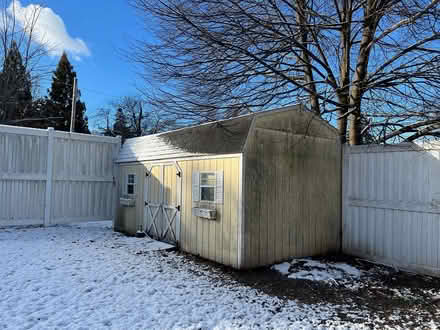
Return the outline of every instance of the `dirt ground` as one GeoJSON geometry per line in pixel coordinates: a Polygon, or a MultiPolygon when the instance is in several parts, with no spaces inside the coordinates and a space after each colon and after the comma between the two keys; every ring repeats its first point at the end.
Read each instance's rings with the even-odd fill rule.
{"type": "MultiPolygon", "coordinates": [[[[356,321],[371,322],[366,324],[373,328],[384,327],[409,329],[414,328],[425,329],[440,328],[440,279],[428,276],[423,276],[397,270],[393,268],[375,264],[348,256],[341,255],[313,258],[311,259],[326,263],[342,262],[355,267],[361,271],[363,275],[354,287],[340,284],[300,279],[291,279],[268,267],[261,268],[249,271],[239,271],[181,252],[177,252],[208,270],[214,272],[229,285],[234,283],[244,285],[260,290],[264,293],[284,299],[292,299],[300,303],[309,304],[318,304],[329,303],[335,305],[349,305],[353,307],[353,313],[348,314],[341,309],[338,313],[340,319],[356,323],[356,321]],[[368,315],[358,314],[356,310],[368,310],[368,315]],[[434,299],[437,295],[439,300],[434,299]]],[[[303,267],[300,263],[294,267],[303,267]]]]}

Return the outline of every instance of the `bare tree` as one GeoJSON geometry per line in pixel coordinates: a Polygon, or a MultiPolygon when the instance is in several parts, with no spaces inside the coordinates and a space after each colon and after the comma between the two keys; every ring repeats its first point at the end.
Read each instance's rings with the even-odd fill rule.
{"type": "Polygon", "coordinates": [[[158,91],[152,99],[152,104],[190,120],[210,119],[228,117],[248,111],[306,101],[312,111],[338,126],[342,143],[349,137],[350,144],[360,144],[364,135],[377,142],[411,140],[427,136],[438,136],[440,125],[440,115],[437,97],[440,93],[440,23],[440,0],[246,0],[130,0],[144,20],[146,28],[153,30],[156,39],[152,41],[139,39],[130,48],[131,59],[141,67],[144,79],[158,81],[158,91]]]}
{"type": "Polygon", "coordinates": [[[98,109],[97,110],[95,114],[92,118],[94,121],[94,125],[97,129],[97,133],[108,136],[116,136],[113,132],[112,125],[113,127],[112,110],[112,109],[108,107],[102,107],[98,109]]]}
{"type": "Polygon", "coordinates": [[[33,121],[29,116],[32,111],[32,97],[38,94],[40,80],[49,74],[50,70],[49,66],[42,64],[41,59],[48,55],[49,48],[48,44],[41,43],[41,35],[36,43],[36,38],[35,31],[40,14],[43,7],[36,5],[31,6],[24,16],[18,21],[16,13],[16,1],[0,0],[0,51],[1,75],[0,122],[13,122],[20,123],[33,121]],[[16,99],[24,98],[21,95],[26,88],[29,92],[28,102],[23,103],[16,99]],[[13,66],[23,68],[24,73],[18,75],[13,66]],[[17,63],[11,63],[11,58],[15,58],[17,63]],[[6,62],[9,55],[9,63],[6,62]]]}
{"type": "Polygon", "coordinates": [[[171,128],[175,127],[175,121],[155,110],[151,110],[142,98],[134,96],[126,96],[112,103],[115,109],[121,109],[123,114],[125,115],[130,132],[131,137],[137,137],[162,132],[171,128]]]}
{"type": "Polygon", "coordinates": [[[111,102],[109,107],[99,109],[94,119],[99,131],[103,134],[113,136],[120,135],[124,138],[138,137],[151,134],[159,133],[176,127],[176,121],[169,116],[156,110],[152,110],[148,103],[139,96],[126,96],[111,102]]]}
{"type": "Polygon", "coordinates": [[[41,78],[51,73],[52,68],[42,63],[41,59],[48,55],[50,48],[49,42],[42,42],[42,38],[39,38],[39,42],[36,42],[36,27],[43,7],[39,5],[32,5],[20,23],[17,19],[16,10],[16,5],[15,1],[4,0],[0,0],[0,59],[3,60],[7,55],[13,43],[17,45],[23,60],[23,64],[30,75],[31,75],[33,88],[38,88],[39,84],[41,78]]]}

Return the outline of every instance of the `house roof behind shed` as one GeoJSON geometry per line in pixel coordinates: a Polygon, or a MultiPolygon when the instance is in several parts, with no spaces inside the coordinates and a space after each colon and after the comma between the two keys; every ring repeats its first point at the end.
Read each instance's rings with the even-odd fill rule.
{"type": "Polygon", "coordinates": [[[221,155],[242,153],[249,132],[254,118],[260,116],[266,115],[277,112],[294,111],[298,111],[302,109],[302,105],[297,105],[280,109],[250,114],[237,117],[230,119],[217,121],[167,132],[135,138],[127,139],[123,145],[117,161],[118,163],[129,162],[161,160],[210,155],[221,155]]]}

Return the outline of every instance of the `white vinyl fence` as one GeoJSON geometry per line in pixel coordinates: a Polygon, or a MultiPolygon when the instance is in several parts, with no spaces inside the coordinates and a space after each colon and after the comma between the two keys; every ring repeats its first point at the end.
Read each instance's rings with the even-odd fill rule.
{"type": "Polygon", "coordinates": [[[116,170],[114,166],[114,161],[120,149],[120,139],[56,131],[50,128],[46,130],[25,128],[0,125],[0,226],[40,224],[44,225],[57,224],[80,221],[101,220],[112,220],[115,214],[116,182],[116,170]]]}
{"type": "Polygon", "coordinates": [[[348,254],[395,266],[399,268],[440,276],[440,145],[429,145],[419,146],[412,144],[395,146],[357,146],[344,148],[343,179],[343,251],[348,254]]]}

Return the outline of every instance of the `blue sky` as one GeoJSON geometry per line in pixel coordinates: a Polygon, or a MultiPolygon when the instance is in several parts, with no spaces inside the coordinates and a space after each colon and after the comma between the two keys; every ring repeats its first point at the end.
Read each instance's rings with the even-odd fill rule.
{"type": "MultiPolygon", "coordinates": [[[[127,0],[96,1],[86,1],[46,0],[42,3],[23,0],[15,3],[18,9],[17,15],[24,14],[32,9],[32,5],[41,5],[45,8],[40,16],[41,29],[45,36],[56,44],[56,49],[51,51],[51,56],[43,60],[49,62],[55,70],[61,50],[65,49],[78,77],[79,88],[81,92],[81,100],[86,103],[89,120],[89,125],[93,127],[93,116],[97,109],[106,106],[111,101],[123,96],[138,94],[136,86],[142,86],[142,81],[138,79],[135,67],[120,55],[120,49],[127,49],[130,40],[145,33],[133,8],[128,5],[127,0]]],[[[42,82],[41,94],[45,96],[51,80],[49,76],[48,79],[42,82]]]]}

